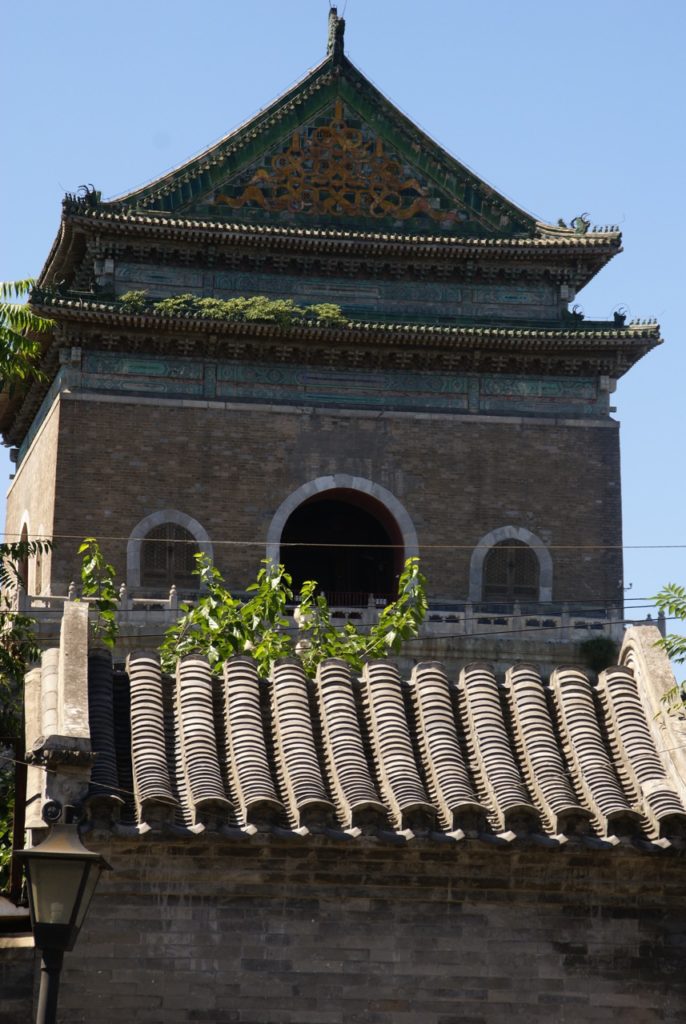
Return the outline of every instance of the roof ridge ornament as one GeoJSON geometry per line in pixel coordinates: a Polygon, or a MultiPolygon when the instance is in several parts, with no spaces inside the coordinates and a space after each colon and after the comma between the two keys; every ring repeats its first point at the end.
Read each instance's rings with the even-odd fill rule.
{"type": "Polygon", "coordinates": [[[339,63],[342,59],[344,55],[344,43],[345,21],[342,17],[339,17],[337,7],[333,6],[329,9],[328,24],[327,55],[332,55],[335,63],[339,63]]]}

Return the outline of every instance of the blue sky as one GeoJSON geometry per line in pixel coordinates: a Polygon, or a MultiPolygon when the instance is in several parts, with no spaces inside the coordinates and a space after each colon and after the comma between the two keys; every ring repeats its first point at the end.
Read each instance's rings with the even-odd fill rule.
{"type": "MultiPolygon", "coordinates": [[[[340,0],[339,13],[346,11],[346,52],[366,76],[438,142],[519,205],[548,222],[588,212],[594,224],[619,223],[626,248],[578,297],[588,317],[606,318],[621,304],[635,317],[657,316],[666,342],[620,381],[614,400],[622,429],[625,564],[628,604],[653,593],[668,579],[686,583],[686,530],[684,520],[682,299],[684,266],[686,160],[682,109],[686,103],[682,46],[686,33],[686,5],[676,0],[577,0],[572,6],[541,0],[422,0],[340,0]],[[661,549],[636,549],[646,545],[671,545],[661,549]]],[[[107,197],[125,192],[190,157],[249,117],[320,60],[325,51],[328,0],[263,0],[258,4],[199,0],[192,6],[177,0],[120,0],[115,4],[35,0],[28,6],[14,4],[5,9],[0,47],[0,87],[5,98],[0,211],[0,280],[38,274],[58,228],[62,194],[90,181],[107,197]]],[[[0,452],[0,478],[7,479],[10,463],[0,452]]]]}

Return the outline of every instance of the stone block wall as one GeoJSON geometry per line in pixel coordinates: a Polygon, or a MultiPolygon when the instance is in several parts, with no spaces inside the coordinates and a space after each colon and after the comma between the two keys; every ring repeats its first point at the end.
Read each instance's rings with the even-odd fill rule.
{"type": "Polygon", "coordinates": [[[205,1021],[211,1024],[485,1024],[586,1021],[592,1024],[620,1019],[627,1024],[676,1024],[685,1018],[686,878],[682,854],[646,856],[633,849],[553,851],[516,842],[502,849],[469,840],[457,845],[415,840],[401,847],[354,839],[347,844],[323,839],[207,842],[201,838],[184,842],[149,837],[145,839],[88,841],[108,858],[115,869],[101,883],[76,950],[65,957],[59,1020],[76,1024],[144,1024],[170,1024],[205,1021]]]}
{"type": "MultiPolygon", "coordinates": [[[[6,526],[6,536],[9,541],[19,540],[24,523],[30,539],[40,536],[49,537],[53,534],[53,519],[55,506],[57,461],[60,441],[60,402],[55,402],[38,429],[23,461],[17,470],[8,492],[6,526]]],[[[42,577],[44,587],[49,584],[51,569],[51,553],[42,555],[42,577]]],[[[27,581],[29,592],[36,593],[35,560],[31,560],[27,581]]]]}
{"type": "Polygon", "coordinates": [[[34,976],[36,967],[36,956],[31,936],[20,936],[0,935],[0,1024],[25,1024],[33,1019],[34,976]]]}
{"type": "Polygon", "coordinates": [[[468,596],[470,557],[480,537],[503,526],[523,527],[551,547],[554,566],[554,601],[618,604],[621,599],[621,551],[608,546],[621,544],[618,432],[614,421],[407,415],[367,411],[334,413],[324,410],[114,397],[99,401],[82,395],[78,401],[62,396],[57,461],[54,529],[59,542],[53,557],[53,592],[64,592],[71,579],[78,578],[77,540],[61,539],[95,534],[123,577],[126,564],[126,538],[143,518],[162,509],[175,509],[198,520],[215,543],[215,560],[233,588],[246,587],[264,555],[269,524],[280,504],[302,484],[329,474],[351,474],[386,488],[405,507],[415,527],[432,598],[464,601],[468,596]]]}

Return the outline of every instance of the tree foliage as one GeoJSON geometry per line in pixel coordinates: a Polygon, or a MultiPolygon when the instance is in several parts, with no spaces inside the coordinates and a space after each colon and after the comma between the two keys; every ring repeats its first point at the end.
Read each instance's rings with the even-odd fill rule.
{"type": "Polygon", "coordinates": [[[84,540],[77,551],[82,556],[81,575],[81,596],[94,598],[90,606],[95,608],[96,616],[90,618],[91,635],[94,640],[103,644],[110,649],[114,648],[118,634],[117,614],[118,604],[118,593],[115,582],[115,568],[105,560],[97,540],[91,536],[84,540]]]}
{"type": "Polygon", "coordinates": [[[9,744],[11,740],[20,737],[22,725],[22,685],[24,674],[39,653],[34,631],[35,620],[13,608],[13,595],[18,584],[25,587],[26,581],[21,578],[19,566],[29,558],[45,553],[51,547],[48,541],[38,540],[0,544],[0,640],[0,891],[7,886],[11,854],[14,811],[14,758],[22,752],[9,744]]]}
{"type": "Polygon", "coordinates": [[[417,636],[427,611],[426,580],[419,570],[419,559],[409,558],[399,579],[398,598],[381,611],[378,621],[371,625],[367,633],[361,633],[353,623],[347,623],[341,628],[332,623],[330,610],[324,596],[317,593],[318,583],[308,580],[302,587],[296,616],[300,628],[305,631],[307,638],[299,653],[308,674],[314,675],[318,664],[326,658],[336,657],[344,660],[359,671],[365,661],[386,657],[391,653],[398,653],[403,642],[417,636]]]}
{"type": "MultiPolygon", "coordinates": [[[[686,622],[686,587],[670,583],[661,590],[654,599],[660,612],[668,616],[686,622]]],[[[686,636],[674,633],[670,633],[658,641],[658,645],[664,649],[671,660],[678,664],[686,664],[686,636]]],[[[671,689],[664,695],[663,700],[670,708],[677,709],[686,708],[686,679],[671,689]]]]}
{"type": "Polygon", "coordinates": [[[41,376],[36,366],[41,349],[40,340],[35,336],[47,332],[55,323],[51,320],[37,316],[30,308],[19,300],[28,296],[34,283],[33,278],[11,282],[0,283],[0,381],[3,387],[10,387],[31,377],[41,376]]]}
{"type": "MultiPolygon", "coordinates": [[[[0,890],[6,886],[11,853],[14,807],[14,758],[20,752],[6,744],[20,735],[22,722],[22,686],[24,674],[28,666],[38,655],[32,619],[16,610],[13,598],[18,585],[26,589],[27,580],[22,579],[19,567],[30,558],[41,555],[50,549],[50,543],[42,540],[0,544],[0,890]]],[[[34,283],[33,278],[0,284],[0,388],[11,389],[17,384],[39,376],[37,361],[41,351],[40,341],[37,337],[53,327],[53,321],[39,317],[20,301],[28,296],[34,283]]]]}
{"type": "Polygon", "coordinates": [[[416,558],[408,559],[400,579],[398,599],[384,608],[377,622],[365,634],[350,622],[341,627],[333,623],[326,599],[318,593],[316,581],[306,581],[299,597],[296,620],[302,632],[300,638],[290,630],[286,609],[293,600],[292,579],[283,566],[264,561],[254,584],[249,587],[247,601],[234,597],[227,588],[220,573],[204,554],[195,554],[202,595],[195,604],[182,604],[180,620],[167,631],[160,649],[163,668],[172,672],[177,660],[187,654],[200,653],[207,657],[212,668],[236,653],[243,653],[255,658],[261,674],[268,675],[273,660],[298,653],[308,674],[314,675],[318,664],[327,657],[340,657],[359,670],[365,660],[382,657],[399,650],[403,641],[416,636],[427,609],[425,581],[416,558]]]}
{"type": "Polygon", "coordinates": [[[322,303],[300,306],[290,299],[272,299],[265,296],[239,297],[226,300],[210,297],[199,297],[191,293],[186,293],[151,302],[144,290],[134,290],[123,294],[120,300],[125,311],[136,313],[155,313],[174,317],[205,318],[234,322],[251,322],[274,323],[282,327],[288,327],[298,323],[314,323],[324,326],[342,326],[349,322],[338,305],[331,303],[322,303]]]}

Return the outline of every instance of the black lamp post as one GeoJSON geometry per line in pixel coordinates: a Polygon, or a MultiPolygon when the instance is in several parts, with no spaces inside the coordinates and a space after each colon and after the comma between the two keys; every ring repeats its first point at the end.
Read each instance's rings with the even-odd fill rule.
{"type": "Polygon", "coordinates": [[[40,846],[17,852],[17,856],[23,860],[27,876],[30,912],[35,944],[42,951],[41,980],[36,1024],[55,1024],[59,981],[64,951],[70,951],[74,945],[102,870],[112,868],[101,855],[87,850],[80,841],[76,824],[57,824],[52,827],[48,836],[40,846]]]}

